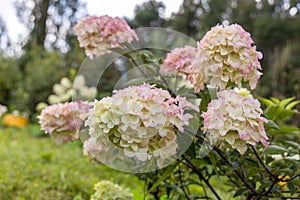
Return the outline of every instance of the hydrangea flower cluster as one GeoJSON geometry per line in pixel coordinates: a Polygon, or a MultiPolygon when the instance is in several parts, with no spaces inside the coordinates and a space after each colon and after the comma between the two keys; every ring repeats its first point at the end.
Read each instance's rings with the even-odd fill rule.
{"type": "Polygon", "coordinates": [[[197,107],[192,104],[182,97],[172,98],[168,91],[146,84],[139,86],[132,86],[122,90],[114,91],[113,96],[104,98],[99,101],[95,100],[93,109],[91,110],[88,118],[86,124],[89,128],[89,132],[90,138],[85,142],[84,147],[91,154],[96,153],[102,149],[104,144],[103,139],[112,143],[119,148],[123,150],[125,155],[129,157],[136,158],[141,161],[145,161],[150,160],[153,156],[161,160],[176,154],[177,145],[176,140],[176,128],[182,133],[184,130],[183,126],[188,125],[192,115],[184,112],[187,107],[199,111],[197,107]],[[101,141],[98,145],[97,141],[101,141]]]}
{"type": "Polygon", "coordinates": [[[51,104],[55,104],[69,101],[71,98],[73,94],[72,83],[67,77],[63,77],[60,81],[60,83],[58,84],[54,84],[53,87],[53,93],[55,94],[51,94],[48,98],[48,102],[51,104]]]}
{"type": "Polygon", "coordinates": [[[264,122],[267,122],[267,119],[263,118],[261,115],[263,112],[260,107],[259,101],[255,99],[250,95],[246,96],[243,96],[237,93],[232,90],[225,90],[217,93],[218,98],[213,100],[209,103],[207,112],[203,112],[201,116],[204,118],[204,131],[209,132],[210,141],[213,143],[218,140],[224,140],[241,153],[239,154],[244,154],[247,149],[247,144],[254,145],[259,142],[262,142],[266,147],[268,146],[266,133],[264,127],[264,122]]]}
{"type": "Polygon", "coordinates": [[[97,92],[97,88],[95,87],[91,87],[87,86],[85,77],[82,75],[77,75],[74,80],[73,88],[75,97],[80,99],[89,100],[94,99],[95,95],[97,92]]]}
{"type": "Polygon", "coordinates": [[[55,84],[53,87],[53,94],[48,97],[48,102],[51,104],[55,104],[70,101],[74,96],[78,99],[88,100],[93,99],[97,91],[97,87],[89,87],[86,85],[85,78],[83,75],[77,75],[74,80],[74,85],[71,81],[71,80],[66,77],[64,77],[61,79],[59,84],[55,84]]]}
{"type": "Polygon", "coordinates": [[[117,184],[115,184],[109,181],[101,181],[94,185],[94,190],[96,191],[92,195],[90,199],[91,200],[133,200],[133,194],[130,193],[126,190],[117,184]]]}
{"type": "Polygon", "coordinates": [[[207,32],[201,41],[198,42],[197,47],[197,54],[194,63],[196,73],[194,75],[194,81],[195,92],[198,92],[204,89],[204,84],[209,81],[209,84],[213,86],[218,86],[221,90],[225,89],[228,82],[230,81],[236,83],[240,88],[243,80],[248,81],[251,89],[255,89],[258,80],[262,74],[259,70],[261,70],[261,66],[258,59],[262,59],[262,53],[256,51],[256,47],[252,46],[253,42],[249,33],[244,30],[241,26],[237,24],[227,26],[217,25],[207,32]]]}
{"type": "Polygon", "coordinates": [[[123,42],[124,43],[126,42],[131,43],[134,39],[138,40],[136,33],[129,27],[126,21],[118,17],[114,18],[106,15],[98,17],[96,16],[88,16],[78,21],[78,22],[74,29],[77,35],[80,46],[81,47],[85,48],[86,55],[92,59],[94,56],[98,56],[109,53],[111,52],[110,48],[124,48],[123,42]]]}
{"type": "Polygon", "coordinates": [[[41,130],[43,130],[54,138],[57,144],[59,145],[65,142],[73,141],[79,138],[79,133],[80,127],[84,122],[91,107],[90,103],[82,101],[72,102],[60,103],[49,106],[42,110],[41,114],[38,116],[39,122],[41,126],[41,130]]]}
{"type": "Polygon", "coordinates": [[[192,63],[196,55],[196,48],[191,46],[185,46],[185,47],[173,49],[171,52],[167,54],[166,58],[160,68],[160,73],[164,75],[175,75],[178,73],[186,77],[192,82],[192,75],[194,72],[194,67],[192,63]]]}

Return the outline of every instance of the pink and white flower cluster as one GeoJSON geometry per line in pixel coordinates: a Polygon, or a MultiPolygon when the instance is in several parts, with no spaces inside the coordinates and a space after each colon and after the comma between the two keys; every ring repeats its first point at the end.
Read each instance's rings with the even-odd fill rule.
{"type": "Polygon", "coordinates": [[[241,95],[237,93],[232,90],[225,90],[217,93],[217,99],[214,99],[209,103],[207,112],[203,112],[202,116],[204,119],[204,131],[209,132],[209,136],[212,143],[216,142],[218,140],[224,140],[228,143],[234,148],[238,150],[243,155],[247,149],[247,144],[255,145],[256,143],[261,142],[267,147],[268,146],[266,133],[264,127],[264,123],[268,121],[261,116],[263,112],[260,107],[259,101],[255,99],[250,95],[246,96],[241,95]]]}
{"type": "Polygon", "coordinates": [[[242,84],[242,80],[248,81],[251,89],[255,88],[258,80],[262,74],[258,70],[262,69],[258,59],[262,59],[262,54],[256,50],[256,46],[252,46],[253,42],[249,33],[244,30],[241,26],[237,24],[227,26],[217,25],[207,32],[201,41],[198,42],[197,47],[197,54],[194,63],[196,73],[193,76],[195,93],[204,89],[205,83],[209,82],[210,85],[217,86],[222,90],[226,88],[227,83],[230,81],[236,83],[240,88],[242,84]]]}
{"type": "Polygon", "coordinates": [[[162,160],[176,154],[177,145],[176,140],[176,127],[180,132],[184,131],[183,125],[188,125],[192,115],[184,112],[188,107],[198,111],[198,108],[189,102],[184,98],[180,97],[172,98],[168,91],[157,88],[148,84],[144,84],[140,86],[132,86],[122,90],[114,91],[113,96],[104,98],[99,101],[95,100],[93,109],[91,110],[88,118],[86,124],[89,128],[89,133],[90,137],[84,144],[85,151],[93,155],[102,150],[105,144],[104,140],[109,141],[119,148],[123,150],[126,156],[136,158],[141,161],[146,161],[154,157],[162,160]]]}
{"type": "Polygon", "coordinates": [[[173,49],[170,53],[168,53],[165,60],[160,68],[160,73],[164,75],[175,75],[178,73],[186,77],[192,82],[192,75],[194,72],[194,67],[192,63],[196,55],[196,48],[191,46],[185,46],[185,47],[173,49]]]}
{"type": "Polygon", "coordinates": [[[100,56],[104,54],[111,53],[111,48],[125,48],[123,44],[126,42],[131,43],[134,39],[139,40],[134,30],[129,27],[126,21],[118,17],[114,18],[106,15],[98,17],[96,16],[89,16],[78,21],[78,22],[74,29],[79,41],[80,47],[85,48],[86,55],[92,59],[95,56],[100,56]]]}
{"type": "Polygon", "coordinates": [[[80,127],[84,122],[87,117],[90,107],[91,109],[91,104],[87,102],[83,101],[72,102],[60,103],[49,106],[42,110],[41,114],[38,116],[39,122],[41,126],[41,130],[43,130],[47,133],[51,135],[55,140],[58,145],[69,141],[73,141],[79,139],[79,135],[80,127]]]}

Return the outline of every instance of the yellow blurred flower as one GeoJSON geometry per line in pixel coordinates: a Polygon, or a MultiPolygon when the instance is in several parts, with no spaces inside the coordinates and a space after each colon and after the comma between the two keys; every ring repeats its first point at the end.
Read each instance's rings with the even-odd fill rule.
{"type": "Polygon", "coordinates": [[[12,114],[5,114],[3,117],[2,122],[4,125],[12,127],[23,127],[27,124],[28,120],[26,117],[14,115],[12,114]]]}
{"type": "Polygon", "coordinates": [[[282,187],[288,184],[287,183],[287,182],[290,178],[288,175],[284,176],[279,175],[278,178],[279,179],[283,181],[279,181],[277,184],[282,187]]]}

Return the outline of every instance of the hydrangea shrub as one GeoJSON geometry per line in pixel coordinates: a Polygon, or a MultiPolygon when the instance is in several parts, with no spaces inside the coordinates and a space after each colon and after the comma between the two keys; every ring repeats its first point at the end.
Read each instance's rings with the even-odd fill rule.
{"type": "MultiPolygon", "coordinates": [[[[296,113],[292,108],[300,102],[291,98],[280,101],[274,98],[261,100],[267,105],[265,116],[259,102],[248,89],[242,88],[246,82],[251,90],[255,89],[262,72],[260,62],[262,55],[253,44],[250,34],[237,24],[231,25],[216,25],[196,44],[197,48],[190,46],[179,47],[170,51],[165,59],[138,53],[139,49],[130,53],[130,61],[137,67],[137,63],[144,61],[160,77],[146,80],[150,82],[113,91],[113,95],[99,100],[95,99],[92,104],[85,102],[80,109],[70,110],[70,103],[53,105],[44,109],[39,117],[42,129],[53,136],[59,144],[78,138],[79,129],[73,125],[85,125],[88,129],[88,136],[83,145],[84,154],[89,154],[92,159],[103,152],[112,150],[107,147],[111,145],[124,152],[125,158],[135,164],[131,158],[146,163],[153,158],[163,160],[174,156],[178,151],[179,143],[177,139],[183,135],[192,134],[191,143],[183,143],[189,145],[186,151],[178,159],[156,172],[136,175],[146,182],[147,195],[152,194],[155,200],[164,197],[179,199],[196,199],[200,197],[222,199],[218,193],[223,189],[221,185],[212,185],[211,177],[225,182],[230,191],[224,199],[241,196],[241,199],[299,198],[300,179],[298,134],[300,130],[290,126],[285,126],[281,129],[271,120],[267,120],[266,116],[285,124],[287,118],[296,113]],[[185,87],[177,88],[175,79],[175,86],[168,88],[168,84],[172,84],[173,78],[169,83],[163,78],[180,74],[192,83],[198,105],[188,102],[189,95],[183,96],[178,95],[185,87]],[[192,189],[199,186],[203,190],[210,189],[210,191],[200,195],[192,189]],[[193,110],[200,114],[199,118],[195,115],[191,115],[187,110],[193,110]],[[190,124],[196,127],[195,133],[188,129],[190,124]]],[[[138,40],[137,35],[124,20],[107,16],[95,17],[89,16],[79,21],[75,29],[81,47],[85,48],[87,56],[91,58],[112,52],[112,48],[126,48],[124,44],[128,45],[134,40],[138,40]]],[[[96,185],[91,199],[132,199],[131,195],[123,194],[123,189],[111,183],[105,181],[96,185]]],[[[112,156],[116,152],[112,152],[103,156],[112,156]]],[[[127,167],[128,162],[123,164],[127,167]]]]}

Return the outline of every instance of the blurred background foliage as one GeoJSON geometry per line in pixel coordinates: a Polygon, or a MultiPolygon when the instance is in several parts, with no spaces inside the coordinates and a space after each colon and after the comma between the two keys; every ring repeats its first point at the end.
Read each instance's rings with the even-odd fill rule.
{"type": "MultiPolygon", "coordinates": [[[[299,59],[300,51],[299,40],[300,34],[300,0],[183,0],[180,9],[169,18],[164,17],[165,5],[160,1],[151,0],[136,6],[133,19],[125,18],[132,27],[162,27],[174,29],[199,41],[209,29],[217,24],[226,24],[239,23],[252,35],[258,50],[262,51],[264,55],[262,62],[264,76],[260,80],[256,95],[265,96],[272,96],[280,99],[293,96],[300,100],[300,63],[299,59]]],[[[72,28],[78,19],[87,15],[86,6],[81,0],[30,0],[31,4],[24,0],[15,0],[15,7],[20,22],[26,27],[29,34],[20,44],[22,48],[22,53],[16,53],[10,41],[4,19],[0,19],[0,104],[8,105],[10,111],[16,109],[27,112],[33,117],[35,113],[35,107],[40,102],[47,102],[47,98],[52,92],[52,86],[64,77],[74,80],[74,71],[78,70],[85,57],[83,50],[79,47],[72,28]]],[[[108,69],[111,71],[105,73],[100,86],[101,92],[100,96],[104,96],[110,93],[115,83],[114,77],[120,77],[120,70],[116,67],[108,69]]]]}

